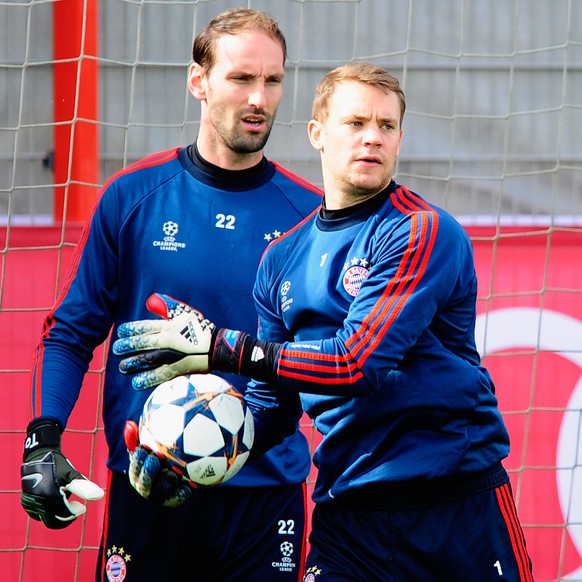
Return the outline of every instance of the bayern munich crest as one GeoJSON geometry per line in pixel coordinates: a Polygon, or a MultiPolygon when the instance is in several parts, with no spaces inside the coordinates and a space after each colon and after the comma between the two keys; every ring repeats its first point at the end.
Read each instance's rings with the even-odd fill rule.
{"type": "Polygon", "coordinates": [[[125,580],[127,573],[127,562],[132,558],[125,552],[123,548],[114,547],[107,550],[108,559],[106,565],[106,573],[108,582],[122,582],[125,580]]]}
{"type": "Polygon", "coordinates": [[[349,267],[344,274],[343,279],[343,286],[347,293],[354,297],[358,295],[362,282],[369,276],[369,270],[365,267],[358,265],[349,267]]]}
{"type": "Polygon", "coordinates": [[[317,566],[312,566],[306,570],[305,575],[303,579],[303,582],[315,582],[317,576],[318,577],[322,572],[322,570],[317,566]]]}

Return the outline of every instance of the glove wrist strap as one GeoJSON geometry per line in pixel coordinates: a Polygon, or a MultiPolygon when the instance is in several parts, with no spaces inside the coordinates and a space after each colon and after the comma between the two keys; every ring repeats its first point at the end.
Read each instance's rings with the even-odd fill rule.
{"type": "Polygon", "coordinates": [[[210,353],[210,367],[219,371],[236,374],[240,373],[241,363],[241,358],[244,351],[244,345],[248,334],[242,332],[221,328],[214,333],[213,342],[210,353]]]}
{"type": "Polygon", "coordinates": [[[61,430],[60,426],[57,422],[50,419],[36,419],[29,424],[27,431],[27,436],[24,444],[23,461],[28,455],[41,448],[59,448],[61,441],[61,430]]]}
{"type": "Polygon", "coordinates": [[[281,345],[275,342],[267,342],[254,339],[244,332],[220,328],[216,333],[213,348],[211,352],[211,368],[223,372],[240,374],[261,381],[272,382],[276,380],[276,364],[281,345]]]}

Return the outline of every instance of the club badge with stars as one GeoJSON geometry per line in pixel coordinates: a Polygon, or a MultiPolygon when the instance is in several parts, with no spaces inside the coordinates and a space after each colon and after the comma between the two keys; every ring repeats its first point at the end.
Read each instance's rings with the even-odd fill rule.
{"type": "Polygon", "coordinates": [[[317,576],[322,573],[322,570],[317,566],[311,566],[306,570],[305,575],[303,579],[303,582],[314,582],[317,576]]]}
{"type": "Polygon", "coordinates": [[[354,297],[358,295],[362,282],[369,277],[369,268],[368,270],[369,261],[364,258],[354,258],[344,266],[345,271],[343,277],[343,286],[347,293],[354,297]]]}
{"type": "Polygon", "coordinates": [[[113,547],[107,549],[107,553],[108,559],[106,565],[106,573],[108,582],[122,582],[125,580],[127,573],[127,565],[131,560],[131,556],[122,548],[113,547]]]}

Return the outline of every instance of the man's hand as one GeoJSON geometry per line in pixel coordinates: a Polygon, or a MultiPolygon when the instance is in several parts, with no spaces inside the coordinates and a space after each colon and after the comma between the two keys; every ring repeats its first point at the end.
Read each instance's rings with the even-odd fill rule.
{"type": "Polygon", "coordinates": [[[78,501],[69,501],[71,493],[84,500],[100,500],[104,494],[103,489],[78,472],[61,452],[61,429],[56,421],[41,417],[31,422],[28,428],[21,469],[21,503],[26,512],[34,519],[43,522],[45,526],[51,529],[61,529],[68,526],[86,511],[86,506],[78,501]]]}
{"type": "Polygon", "coordinates": [[[140,495],[152,502],[167,507],[177,507],[181,505],[191,496],[192,490],[182,479],[179,475],[170,468],[164,458],[155,454],[139,444],[138,428],[135,422],[127,421],[124,433],[125,440],[130,459],[129,478],[132,485],[140,495]]]}
{"type": "Polygon", "coordinates": [[[210,373],[210,356],[216,331],[215,325],[206,319],[195,309],[166,295],[154,294],[146,302],[147,310],[165,319],[142,320],[121,324],[118,329],[118,339],[113,345],[113,353],[124,358],[118,367],[123,374],[136,374],[132,380],[133,387],[138,390],[150,388],[180,375],[191,373],[210,373]]]}

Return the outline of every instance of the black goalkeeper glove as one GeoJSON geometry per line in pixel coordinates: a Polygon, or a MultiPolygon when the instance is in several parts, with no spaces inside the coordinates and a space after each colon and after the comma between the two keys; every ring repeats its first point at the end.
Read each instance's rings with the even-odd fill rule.
{"type": "Polygon", "coordinates": [[[137,425],[134,421],[126,421],[124,436],[130,459],[129,476],[130,482],[139,494],[153,503],[167,507],[178,507],[190,498],[194,484],[190,486],[175,472],[169,466],[166,460],[143,446],[139,442],[139,433],[137,425]]]}
{"type": "Polygon", "coordinates": [[[104,490],[77,471],[61,452],[61,429],[58,423],[51,419],[40,417],[31,422],[28,426],[21,469],[21,504],[30,517],[43,523],[49,529],[61,529],[68,526],[86,511],[86,506],[78,501],[68,501],[72,493],[81,499],[90,501],[102,499],[104,490]]]}

